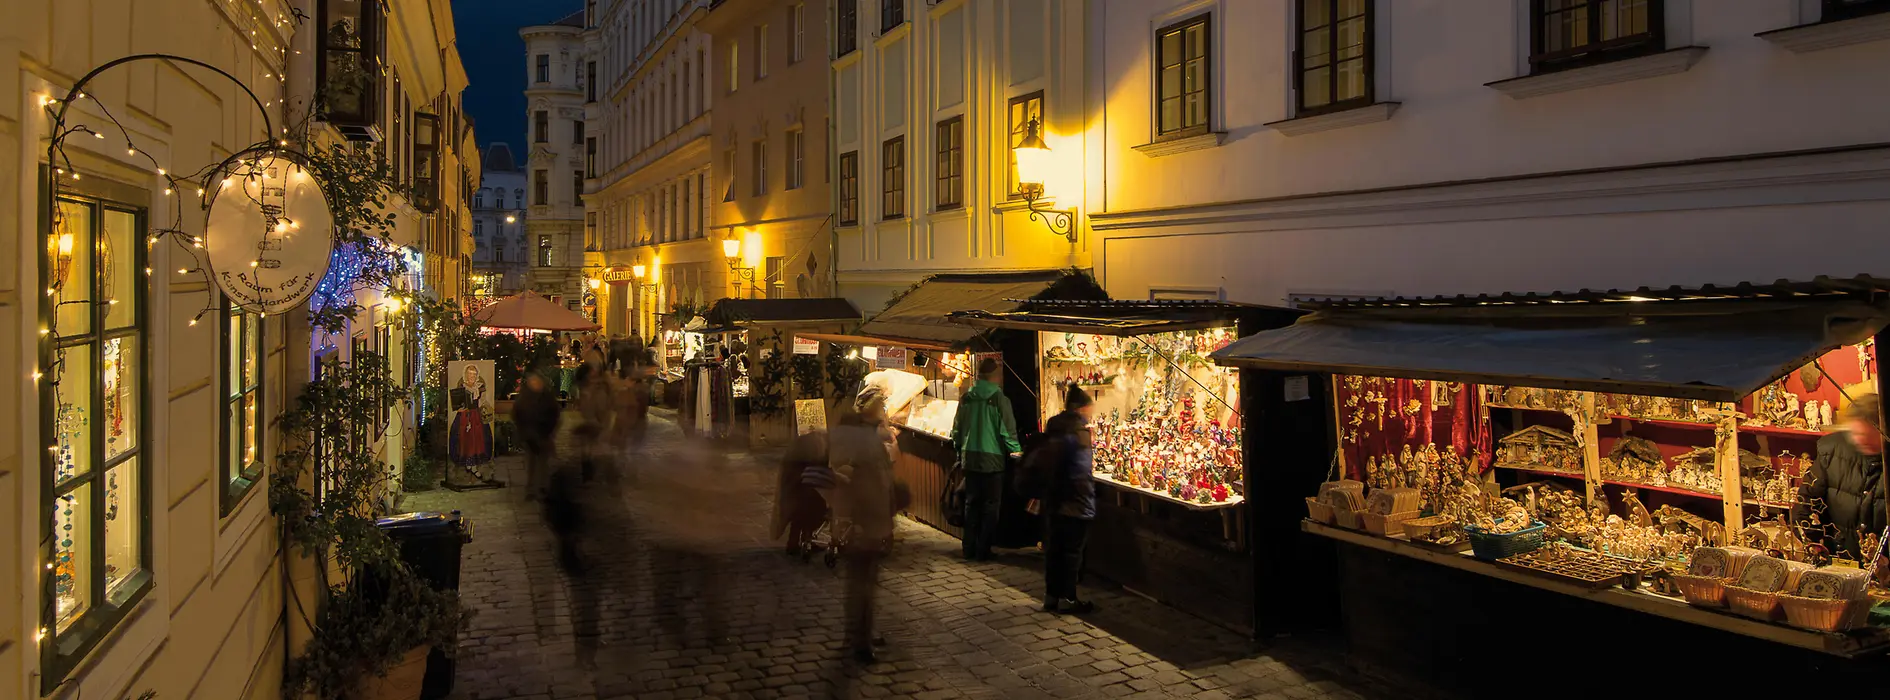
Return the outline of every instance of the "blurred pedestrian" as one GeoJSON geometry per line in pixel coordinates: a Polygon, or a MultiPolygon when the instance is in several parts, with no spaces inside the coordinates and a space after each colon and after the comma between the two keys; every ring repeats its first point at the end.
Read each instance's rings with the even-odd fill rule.
{"type": "Polygon", "coordinates": [[[603,354],[589,351],[584,366],[579,369],[578,377],[579,391],[577,400],[581,426],[587,429],[577,434],[579,464],[583,481],[590,482],[595,478],[598,470],[610,456],[606,441],[614,418],[612,385],[613,380],[604,365],[603,354]]]}
{"type": "Polygon", "coordinates": [[[790,443],[777,472],[777,488],[770,535],[776,538],[786,536],[785,550],[788,555],[797,556],[806,552],[815,532],[826,518],[827,510],[825,501],[813,485],[804,481],[807,470],[827,467],[828,460],[827,437],[825,431],[814,431],[797,437],[790,443]]]}
{"type": "Polygon", "coordinates": [[[1061,441],[1061,461],[1056,474],[1051,480],[1047,501],[1041,506],[1046,518],[1046,594],[1043,610],[1064,614],[1086,613],[1094,609],[1094,603],[1078,598],[1077,585],[1080,578],[1089,527],[1096,514],[1096,496],[1093,475],[1094,452],[1089,424],[1094,411],[1093,400],[1082,388],[1072,386],[1066,394],[1065,410],[1046,422],[1045,431],[1051,440],[1061,441]]]}
{"type": "Polygon", "coordinates": [[[992,543],[998,525],[1003,489],[1003,480],[1007,456],[1021,452],[1012,406],[999,384],[1002,367],[996,359],[988,357],[979,361],[976,381],[961,399],[952,428],[952,441],[964,479],[965,503],[964,535],[962,539],[962,554],[965,559],[975,561],[990,560],[992,543]]]}
{"type": "Polygon", "coordinates": [[[630,473],[628,469],[635,458],[647,431],[647,412],[650,393],[647,385],[646,368],[637,363],[622,365],[617,371],[611,393],[611,407],[613,414],[606,443],[609,449],[615,452],[616,468],[608,475],[613,483],[620,476],[630,473]]]}
{"type": "Polygon", "coordinates": [[[847,561],[846,639],[855,659],[863,663],[875,662],[873,611],[879,568],[892,539],[894,513],[903,506],[901,491],[891,472],[896,450],[893,430],[887,423],[885,396],[876,388],[868,388],[855,399],[853,410],[843,414],[830,434],[829,461],[840,484],[838,518],[849,523],[843,552],[847,561]]]}
{"type": "Polygon", "coordinates": [[[727,455],[701,443],[687,443],[676,453],[640,465],[637,487],[626,491],[641,537],[649,546],[649,561],[658,622],[682,646],[687,646],[689,607],[696,604],[703,624],[699,628],[711,646],[723,646],[727,641],[729,624],[723,567],[728,556],[752,542],[741,521],[728,515],[756,506],[754,483],[728,467],[727,455]]]}
{"type": "Polygon", "coordinates": [[[526,374],[522,390],[515,396],[512,411],[513,422],[526,449],[528,474],[526,495],[528,499],[543,497],[548,486],[552,461],[555,457],[555,439],[561,411],[557,398],[543,374],[533,371],[526,374]]]}

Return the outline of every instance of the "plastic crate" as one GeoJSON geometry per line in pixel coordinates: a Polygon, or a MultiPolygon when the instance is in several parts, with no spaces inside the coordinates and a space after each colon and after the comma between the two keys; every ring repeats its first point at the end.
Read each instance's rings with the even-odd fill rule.
{"type": "Polygon", "coordinates": [[[1473,526],[1465,526],[1465,530],[1472,545],[1473,556],[1478,559],[1491,561],[1535,550],[1542,546],[1546,524],[1536,521],[1532,526],[1513,533],[1492,533],[1473,526]]]}

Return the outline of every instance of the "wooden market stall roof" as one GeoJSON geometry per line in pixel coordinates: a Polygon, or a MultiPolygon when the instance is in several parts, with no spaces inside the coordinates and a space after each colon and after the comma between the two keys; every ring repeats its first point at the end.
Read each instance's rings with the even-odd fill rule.
{"type": "Polygon", "coordinates": [[[1276,321],[1271,325],[1282,325],[1305,313],[1298,310],[1230,302],[1190,300],[1117,301],[1065,300],[1007,300],[1018,303],[1021,308],[1013,311],[964,310],[948,314],[952,321],[976,328],[997,328],[1126,336],[1235,326],[1244,318],[1263,316],[1276,321]]]}
{"type": "Polygon", "coordinates": [[[891,303],[888,307],[861,326],[857,335],[884,339],[918,347],[913,341],[948,347],[962,347],[980,334],[982,330],[954,322],[947,317],[951,313],[965,310],[1008,311],[1017,309],[1024,301],[1045,298],[1083,298],[1106,299],[1106,294],[1085,273],[1063,270],[992,273],[941,274],[930,277],[891,303]]]}
{"type": "Polygon", "coordinates": [[[1216,362],[1242,367],[1490,383],[1736,402],[1839,345],[1858,343],[1890,325],[1890,279],[1863,277],[1841,280],[1821,277],[1810,282],[1701,288],[1464,297],[1327,300],[1313,304],[1321,310],[1292,325],[1246,337],[1213,354],[1216,362]]]}
{"type": "Polygon", "coordinates": [[[728,326],[751,324],[828,323],[859,323],[861,314],[851,301],[843,298],[798,298],[744,299],[727,298],[717,301],[703,316],[709,325],[728,326]]]}

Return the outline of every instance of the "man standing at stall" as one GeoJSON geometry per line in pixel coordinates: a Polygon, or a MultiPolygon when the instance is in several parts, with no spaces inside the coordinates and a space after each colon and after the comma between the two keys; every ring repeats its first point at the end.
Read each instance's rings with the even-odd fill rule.
{"type": "Polygon", "coordinates": [[[1886,525],[1884,476],[1883,437],[1878,426],[1881,416],[1879,395],[1866,394],[1858,396],[1842,413],[1843,430],[1818,440],[1816,458],[1801,484],[1799,503],[1793,509],[1793,518],[1809,535],[1816,536],[1828,529],[1834,537],[1824,542],[1832,556],[1862,562],[1875,552],[1860,552],[1860,534],[1883,532],[1886,525]],[[1819,524],[1814,526],[1809,519],[1815,512],[1819,524]]]}
{"type": "Polygon", "coordinates": [[[1003,478],[1007,456],[1021,451],[1011,404],[1000,386],[1002,366],[996,358],[987,357],[979,361],[975,383],[962,397],[954,420],[951,437],[964,478],[965,506],[963,558],[973,561],[990,560],[992,541],[999,522],[1003,478]]]}
{"type": "Polygon", "coordinates": [[[1063,614],[1081,614],[1094,610],[1093,602],[1078,599],[1077,591],[1090,524],[1096,514],[1096,492],[1094,482],[1094,452],[1090,424],[1095,409],[1092,398],[1081,388],[1072,386],[1066,395],[1064,411],[1047,421],[1045,431],[1049,440],[1057,441],[1059,456],[1056,473],[1050,480],[1048,498],[1042,505],[1046,515],[1046,594],[1043,610],[1063,614]]]}

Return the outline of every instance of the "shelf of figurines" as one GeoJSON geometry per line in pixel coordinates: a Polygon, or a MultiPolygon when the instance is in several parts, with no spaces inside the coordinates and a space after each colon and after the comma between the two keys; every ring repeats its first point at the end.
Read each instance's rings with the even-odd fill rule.
{"type": "Polygon", "coordinates": [[[1121,481],[1108,474],[1097,472],[1094,476],[1095,480],[1132,492],[1177,504],[1192,510],[1217,510],[1237,506],[1244,502],[1244,496],[1224,486],[1173,492],[1165,492],[1121,481]],[[1207,493],[1206,498],[1212,499],[1219,498],[1223,500],[1200,501],[1198,495],[1194,501],[1183,497],[1183,493],[1193,495],[1203,491],[1207,493]]]}

